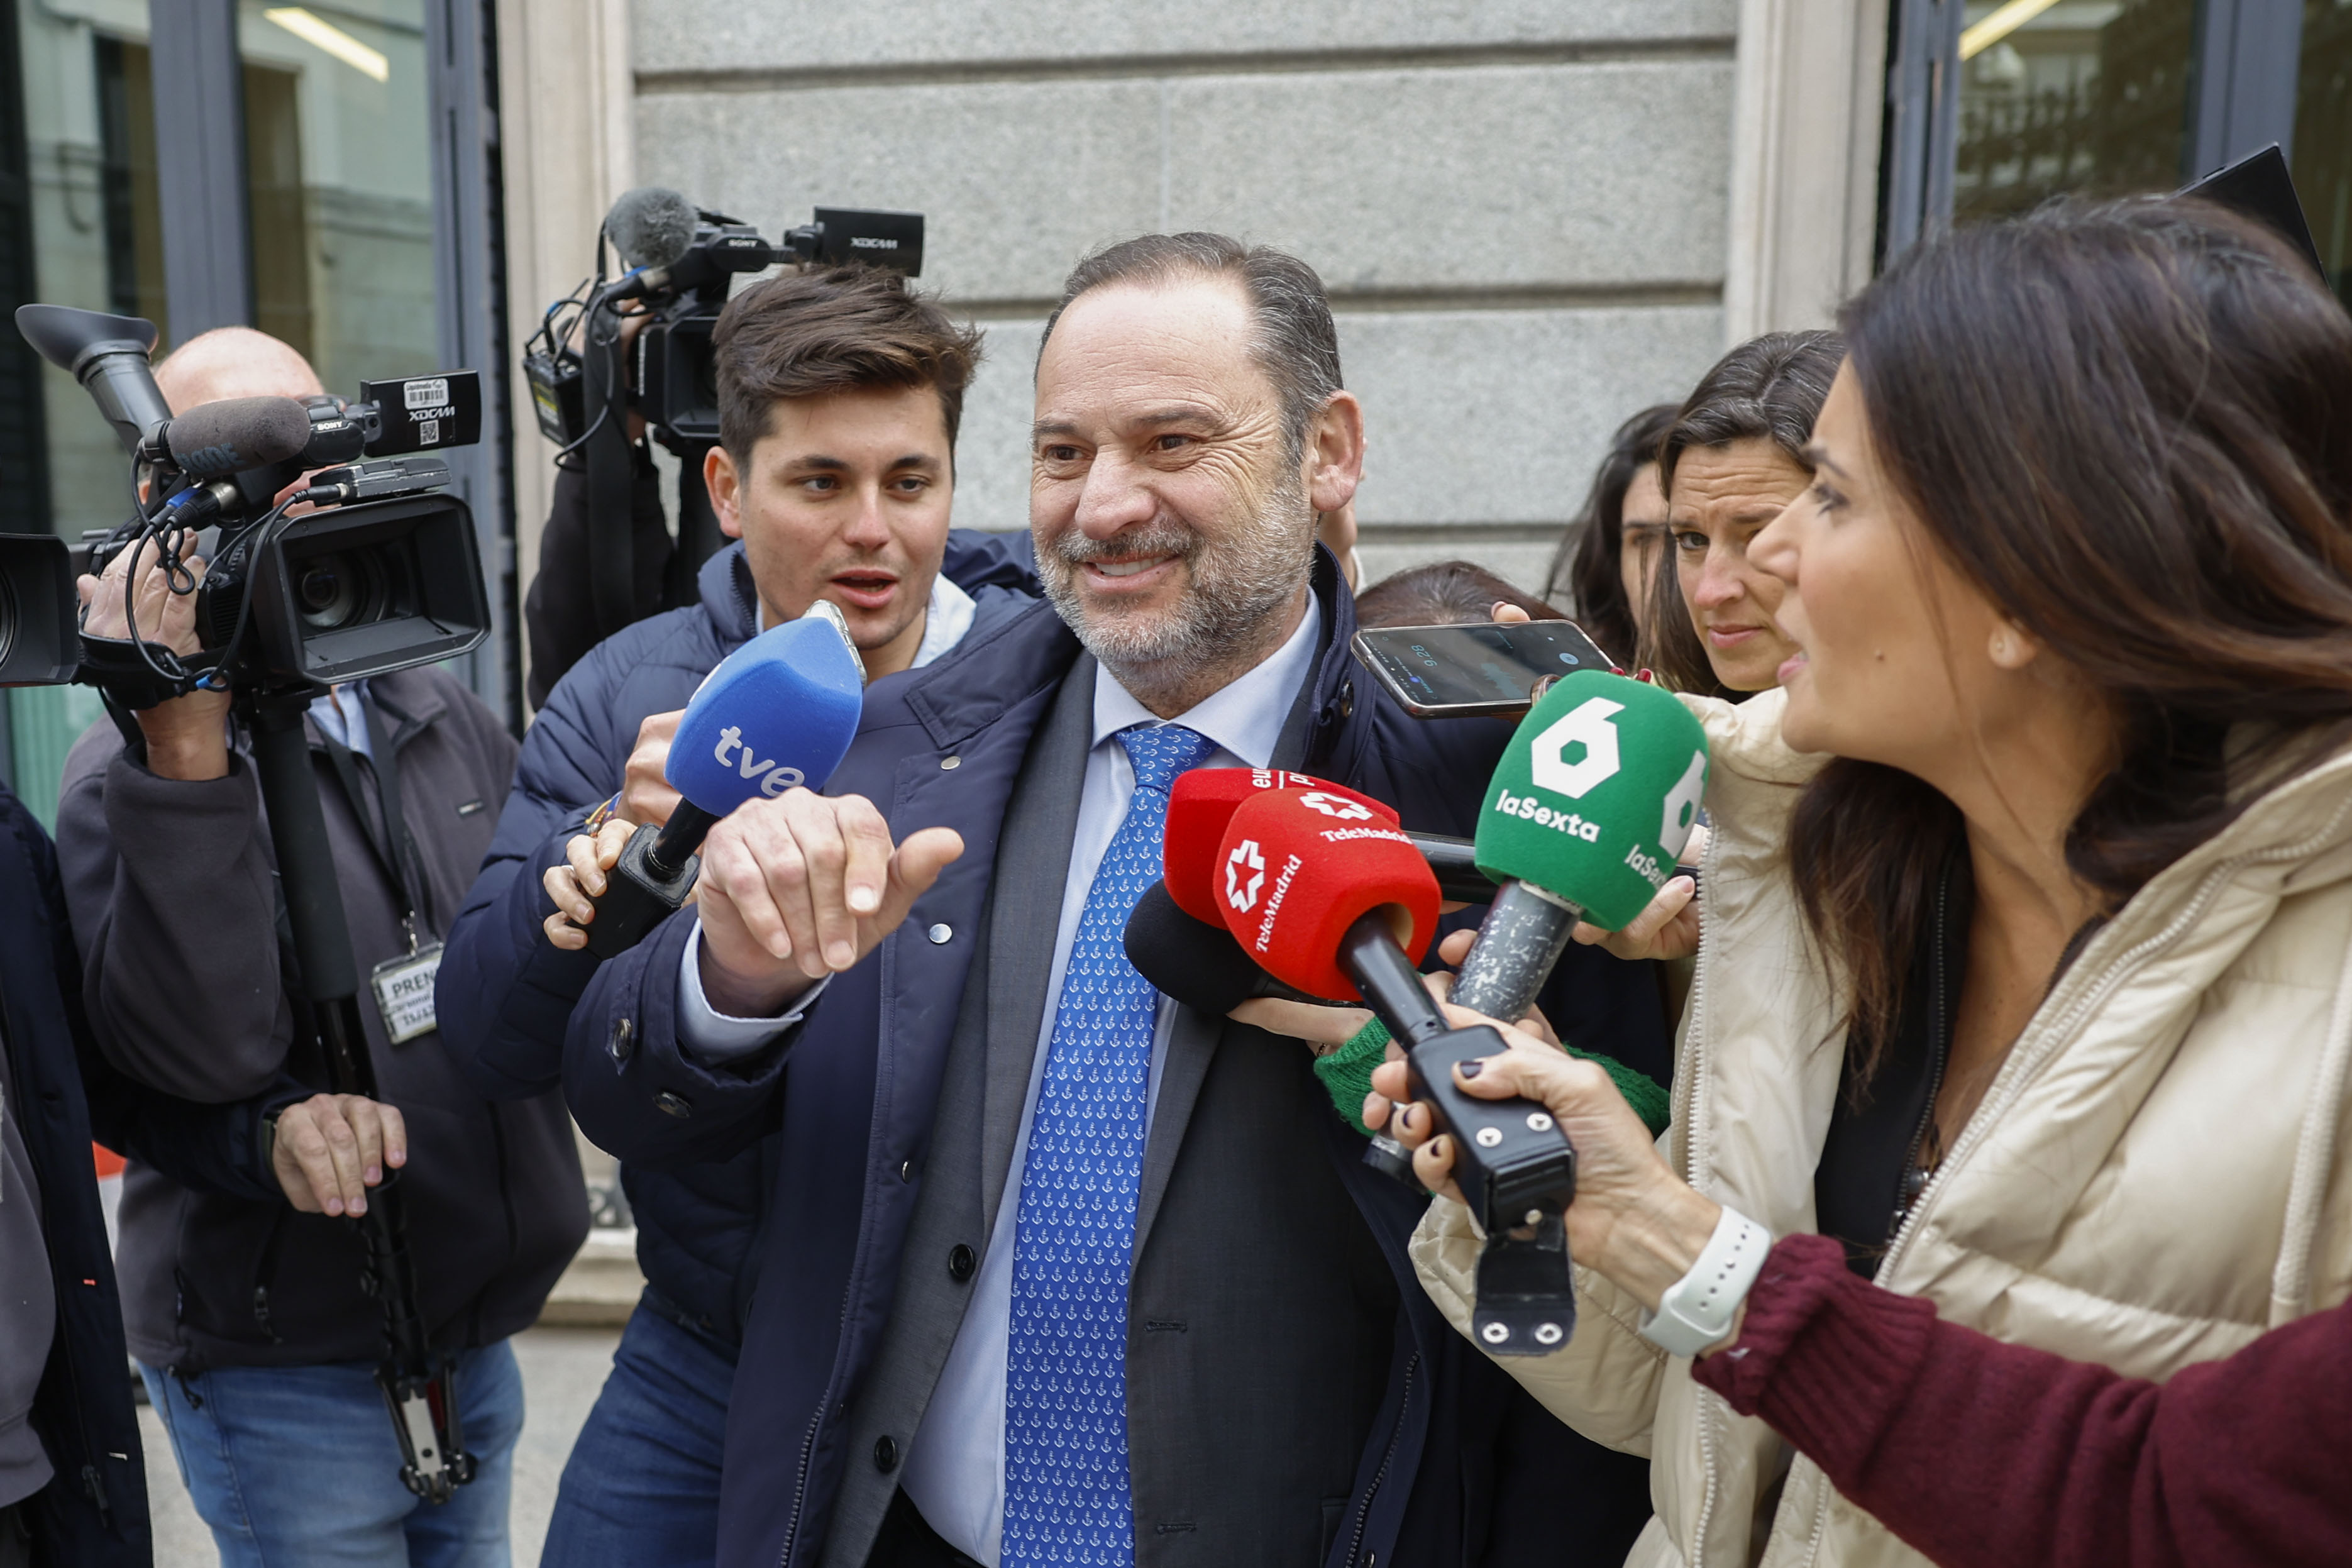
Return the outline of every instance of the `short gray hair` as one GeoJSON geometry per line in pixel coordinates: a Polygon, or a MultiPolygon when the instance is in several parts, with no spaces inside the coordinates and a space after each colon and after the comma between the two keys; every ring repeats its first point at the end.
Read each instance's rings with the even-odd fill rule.
{"type": "Polygon", "coordinates": [[[1082,259],[1066,279],[1064,294],[1046,322],[1039,354],[1061,315],[1081,294],[1119,282],[1158,287],[1189,278],[1231,279],[1241,284],[1251,304],[1255,327],[1250,353],[1277,391],[1291,460],[1302,455],[1308,426],[1343,385],[1336,330],[1327,293],[1316,270],[1294,256],[1265,246],[1251,247],[1225,235],[1193,230],[1171,235],[1146,235],[1099,248],[1082,259]]]}

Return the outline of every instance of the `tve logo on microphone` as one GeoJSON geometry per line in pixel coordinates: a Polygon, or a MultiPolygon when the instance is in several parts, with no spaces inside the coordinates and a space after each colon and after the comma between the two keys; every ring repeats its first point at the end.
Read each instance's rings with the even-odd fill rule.
{"type": "Polygon", "coordinates": [[[864,692],[863,667],[833,607],[821,604],[806,616],[772,627],[738,649],[708,676],[683,714],[665,767],[666,779],[695,805],[721,816],[753,798],[774,798],[799,785],[821,788],[844,756],[857,727],[864,692]]]}
{"type": "Polygon", "coordinates": [[[805,783],[805,774],[798,768],[783,765],[775,758],[762,760],[756,756],[751,746],[742,742],[742,731],[740,725],[730,725],[721,731],[713,755],[720,764],[729,764],[730,752],[739,754],[735,763],[744,780],[760,780],[760,794],[771,797],[780,795],[789,789],[805,783]]]}

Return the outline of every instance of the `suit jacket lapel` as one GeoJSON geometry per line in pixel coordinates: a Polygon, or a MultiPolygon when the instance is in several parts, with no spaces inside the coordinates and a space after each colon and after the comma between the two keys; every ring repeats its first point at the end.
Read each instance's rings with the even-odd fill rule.
{"type": "Polygon", "coordinates": [[[1010,803],[999,847],[987,951],[989,1003],[982,1135],[983,1235],[992,1232],[1032,1074],[1092,736],[1095,660],[1083,655],[1073,668],[1032,749],[1010,803]]]}

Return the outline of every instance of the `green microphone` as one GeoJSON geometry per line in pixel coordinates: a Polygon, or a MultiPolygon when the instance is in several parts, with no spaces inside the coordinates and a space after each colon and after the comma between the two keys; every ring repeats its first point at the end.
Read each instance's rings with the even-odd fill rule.
{"type": "Polygon", "coordinates": [[[1599,671],[1580,671],[1559,679],[1524,718],[1492,780],[1475,830],[1476,868],[1503,886],[1455,982],[1452,999],[1458,1005],[1507,1022],[1522,1016],[1549,976],[1579,918],[1612,931],[1633,921],[1670,877],[1695,825],[1707,778],[1708,760],[1704,728],[1677,698],[1656,686],[1599,671]]]}

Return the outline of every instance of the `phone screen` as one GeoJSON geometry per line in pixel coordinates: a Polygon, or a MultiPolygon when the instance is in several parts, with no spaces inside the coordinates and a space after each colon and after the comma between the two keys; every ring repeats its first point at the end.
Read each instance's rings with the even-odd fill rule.
{"type": "Polygon", "coordinates": [[[1358,647],[1394,694],[1412,711],[1508,712],[1526,709],[1536,680],[1587,669],[1609,670],[1613,664],[1576,625],[1559,619],[1513,625],[1480,624],[1368,629],[1358,633],[1358,647]]]}

